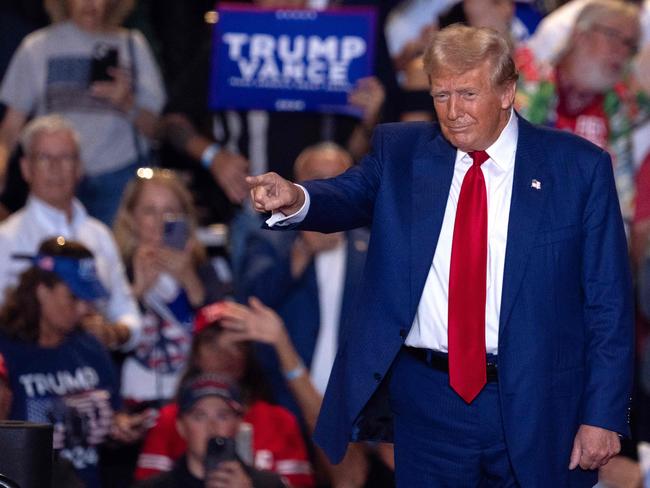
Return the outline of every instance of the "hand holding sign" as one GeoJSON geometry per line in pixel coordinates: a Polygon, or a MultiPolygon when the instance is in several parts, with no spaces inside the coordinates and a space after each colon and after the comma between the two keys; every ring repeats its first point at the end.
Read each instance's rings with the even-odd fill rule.
{"type": "Polygon", "coordinates": [[[298,187],[289,181],[281,177],[276,173],[271,172],[259,176],[247,177],[246,181],[249,185],[252,203],[256,211],[261,212],[280,212],[286,215],[291,215],[297,212],[301,208],[304,203],[305,199],[303,191],[298,187]]]}

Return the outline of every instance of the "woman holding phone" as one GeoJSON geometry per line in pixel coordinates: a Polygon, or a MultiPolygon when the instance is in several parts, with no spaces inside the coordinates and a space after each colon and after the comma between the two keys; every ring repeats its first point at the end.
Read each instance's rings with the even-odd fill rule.
{"type": "Polygon", "coordinates": [[[25,38],[15,53],[0,87],[0,100],[7,108],[0,122],[0,189],[6,176],[9,158],[15,148],[21,130],[30,116],[59,113],[70,120],[80,135],[80,147],[85,176],[78,190],[78,196],[91,215],[110,225],[116,210],[121,192],[148,151],[148,141],[154,137],[158,116],[166,100],[161,75],[148,43],[140,32],[118,27],[135,5],[134,0],[45,0],[45,7],[53,21],[52,25],[34,32],[25,38]]]}
{"type": "Polygon", "coordinates": [[[180,373],[184,367],[190,349],[192,325],[195,309],[223,297],[227,291],[225,285],[220,282],[202,246],[194,236],[196,225],[191,196],[179,179],[171,171],[147,169],[139,173],[146,177],[137,177],[129,183],[124,193],[114,226],[115,237],[124,261],[134,294],[143,311],[143,331],[141,341],[132,354],[125,359],[122,369],[122,396],[136,404],[164,401],[172,397],[176,389],[180,373]]]}

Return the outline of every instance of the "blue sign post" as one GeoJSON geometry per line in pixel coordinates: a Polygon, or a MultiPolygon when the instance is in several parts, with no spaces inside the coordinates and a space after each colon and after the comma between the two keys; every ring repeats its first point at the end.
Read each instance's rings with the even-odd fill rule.
{"type": "Polygon", "coordinates": [[[242,5],[221,5],[218,10],[219,18],[214,29],[209,108],[216,110],[229,109],[260,109],[272,111],[309,111],[358,115],[358,109],[347,104],[347,95],[353,88],[358,79],[373,75],[376,15],[373,8],[342,8],[323,11],[307,10],[265,10],[242,5]]]}

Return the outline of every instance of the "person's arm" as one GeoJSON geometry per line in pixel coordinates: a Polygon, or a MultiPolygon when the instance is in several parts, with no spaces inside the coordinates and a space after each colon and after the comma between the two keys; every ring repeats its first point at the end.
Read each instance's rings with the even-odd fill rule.
{"type": "Polygon", "coordinates": [[[322,397],[312,384],[307,371],[293,345],[282,320],[273,310],[267,307],[257,298],[251,296],[248,306],[226,301],[222,310],[221,323],[235,338],[243,341],[250,340],[272,345],[277,353],[281,368],[291,392],[295,398],[303,415],[309,431],[313,431],[320,408],[322,397]]]}
{"type": "Polygon", "coordinates": [[[26,114],[11,107],[7,107],[4,116],[0,125],[0,193],[4,190],[7,175],[9,159],[17,144],[20,132],[24,126],[27,118],[26,114]]]}
{"type": "MultiPolygon", "coordinates": [[[[382,126],[379,126],[373,135],[372,151],[358,164],[337,177],[321,180],[305,181],[302,187],[294,184],[274,173],[268,173],[246,179],[251,191],[251,199],[255,211],[280,213],[289,216],[298,213],[308,201],[308,206],[304,219],[298,220],[301,229],[329,233],[349,230],[370,225],[372,221],[375,200],[380,184],[383,170],[382,157],[384,143],[382,126]]],[[[283,227],[289,229],[296,226],[283,227]]]]}
{"type": "Polygon", "coordinates": [[[611,158],[603,151],[588,184],[589,193],[583,215],[582,280],[583,284],[585,332],[587,344],[586,353],[586,377],[582,406],[581,425],[576,436],[570,462],[570,468],[595,469],[605,463],[620,450],[619,434],[624,435],[628,433],[628,409],[632,384],[633,362],[633,315],[632,290],[626,240],[612,170],[611,158]]]}
{"type": "Polygon", "coordinates": [[[109,296],[105,312],[107,321],[116,326],[116,347],[123,351],[130,351],[138,342],[142,325],[142,318],[134,295],[126,275],[125,268],[112,235],[107,231],[102,241],[104,245],[101,252],[102,258],[106,262],[108,281],[106,285],[109,292],[109,296]]]}
{"type": "Polygon", "coordinates": [[[135,60],[130,60],[130,65],[108,69],[112,80],[94,82],[91,87],[91,92],[93,96],[107,100],[127,118],[131,121],[137,130],[148,138],[153,140],[158,134],[158,118],[165,101],[165,96],[162,79],[157,64],[145,39],[140,32],[133,30],[129,32],[129,42],[132,43],[135,60]]]}
{"type": "MultiPolygon", "coordinates": [[[[272,310],[264,305],[254,297],[250,297],[249,307],[231,302],[226,302],[222,311],[222,326],[243,340],[251,340],[271,344],[275,349],[279,359],[281,369],[289,389],[298,404],[309,433],[313,433],[322,402],[322,396],[313,385],[307,370],[295,349],[280,317],[272,310]]],[[[316,452],[319,464],[327,471],[333,487],[349,487],[362,486],[366,479],[368,466],[363,446],[351,443],[347,453],[341,464],[332,465],[319,448],[316,452]]]]}
{"type": "Polygon", "coordinates": [[[248,187],[244,178],[248,175],[249,163],[247,159],[219,145],[214,141],[204,136],[196,129],[187,116],[181,113],[170,113],[163,116],[162,127],[162,135],[167,140],[179,151],[186,154],[209,170],[212,176],[231,202],[240,203],[245,199],[248,193],[248,187]]]}

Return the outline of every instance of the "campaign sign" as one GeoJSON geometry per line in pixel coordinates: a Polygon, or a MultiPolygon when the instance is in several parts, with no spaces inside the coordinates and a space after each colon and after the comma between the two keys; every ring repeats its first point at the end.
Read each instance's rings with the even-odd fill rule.
{"type": "Polygon", "coordinates": [[[214,29],[209,105],[211,109],[260,109],[272,111],[310,111],[359,115],[358,109],[347,105],[347,95],[353,88],[358,79],[372,75],[375,34],[375,11],[371,8],[342,8],[323,11],[307,10],[269,10],[230,4],[220,6],[218,10],[219,17],[214,29]]]}

